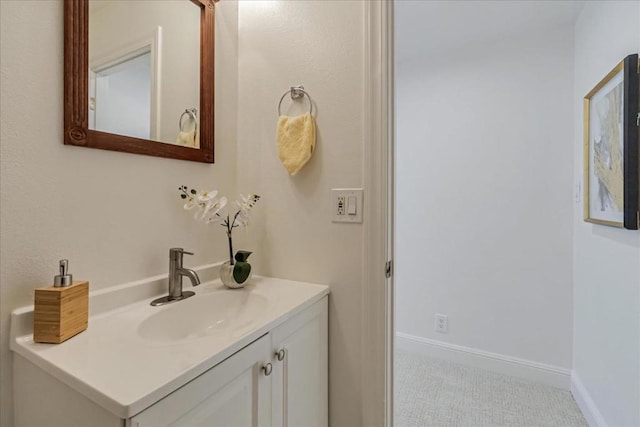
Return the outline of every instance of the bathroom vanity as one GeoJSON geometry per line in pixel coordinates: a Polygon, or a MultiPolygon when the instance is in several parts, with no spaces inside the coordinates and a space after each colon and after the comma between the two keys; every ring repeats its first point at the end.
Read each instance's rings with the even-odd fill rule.
{"type": "MultiPolygon", "coordinates": [[[[107,290],[91,297],[92,311],[86,331],[59,345],[34,343],[28,327],[33,315],[32,307],[16,310],[12,315],[11,348],[14,352],[14,401],[16,426],[130,426],[141,427],[206,425],[211,426],[328,426],[328,388],[327,317],[328,286],[255,276],[252,284],[242,289],[228,290],[218,281],[208,282],[194,289],[197,296],[162,307],[151,307],[147,298],[122,306],[114,302],[120,298],[107,290]]],[[[115,287],[114,292],[122,295],[126,289],[115,287]]]]}

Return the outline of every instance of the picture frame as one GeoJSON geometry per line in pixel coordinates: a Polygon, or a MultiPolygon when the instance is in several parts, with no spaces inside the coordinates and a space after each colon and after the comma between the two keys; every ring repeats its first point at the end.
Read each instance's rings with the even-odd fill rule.
{"type": "Polygon", "coordinates": [[[592,223],[634,230],[638,230],[640,223],[640,154],[639,127],[640,121],[639,90],[639,67],[637,54],[631,54],[619,62],[584,98],[584,220],[592,223]]]}

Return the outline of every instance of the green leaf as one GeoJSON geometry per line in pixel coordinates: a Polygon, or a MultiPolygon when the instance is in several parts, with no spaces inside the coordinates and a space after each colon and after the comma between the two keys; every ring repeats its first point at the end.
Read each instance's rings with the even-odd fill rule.
{"type": "Polygon", "coordinates": [[[248,251],[241,250],[237,251],[234,257],[236,261],[241,262],[246,262],[248,258],[252,253],[253,252],[249,251],[248,251]]]}
{"type": "Polygon", "coordinates": [[[234,264],[233,276],[236,283],[241,284],[245,282],[248,278],[251,271],[251,265],[246,262],[236,262],[235,266],[234,264]]]}

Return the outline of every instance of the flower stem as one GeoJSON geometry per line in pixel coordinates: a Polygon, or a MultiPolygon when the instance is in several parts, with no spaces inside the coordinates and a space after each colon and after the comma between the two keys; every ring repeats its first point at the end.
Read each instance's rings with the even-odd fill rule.
{"type": "Polygon", "coordinates": [[[234,260],[232,242],[232,228],[230,225],[229,220],[229,216],[227,215],[226,223],[228,240],[229,247],[230,265],[235,265],[234,260]]]}
{"type": "Polygon", "coordinates": [[[229,247],[230,265],[234,265],[234,261],[232,243],[232,236],[231,232],[227,232],[229,247]]]}
{"type": "Polygon", "coordinates": [[[236,220],[239,214],[240,214],[240,210],[236,212],[233,218],[233,219],[232,223],[231,228],[234,228],[236,225],[236,220]]]}

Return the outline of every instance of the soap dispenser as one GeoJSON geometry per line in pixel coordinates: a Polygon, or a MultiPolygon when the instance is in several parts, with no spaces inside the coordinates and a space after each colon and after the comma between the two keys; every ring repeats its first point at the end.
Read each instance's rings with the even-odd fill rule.
{"type": "Polygon", "coordinates": [[[35,289],[34,308],[34,328],[33,337],[35,342],[48,343],[61,343],[83,331],[88,328],[88,291],[89,281],[73,281],[72,276],[68,270],[68,260],[60,260],[59,265],[60,273],[54,277],[54,285],[35,289]]]}

